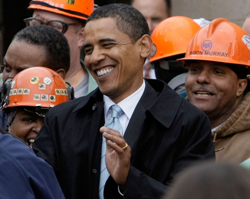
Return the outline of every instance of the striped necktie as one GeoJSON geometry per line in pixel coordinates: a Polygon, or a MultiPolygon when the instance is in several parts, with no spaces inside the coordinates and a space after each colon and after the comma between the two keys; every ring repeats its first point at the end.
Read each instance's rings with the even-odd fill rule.
{"type": "MultiPolygon", "coordinates": [[[[105,184],[110,174],[109,173],[106,167],[105,157],[106,151],[106,140],[103,136],[102,148],[101,165],[101,169],[99,187],[99,197],[100,199],[104,199],[104,190],[105,184]]],[[[111,113],[111,117],[107,122],[106,120],[105,126],[113,129],[119,131],[122,135],[123,131],[119,118],[124,113],[122,109],[117,105],[114,105],[110,107],[111,113]]]]}

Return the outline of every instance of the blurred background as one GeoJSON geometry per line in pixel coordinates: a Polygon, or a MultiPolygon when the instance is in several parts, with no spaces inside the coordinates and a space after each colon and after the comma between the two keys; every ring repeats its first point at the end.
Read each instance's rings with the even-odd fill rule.
{"type": "MultiPolygon", "coordinates": [[[[212,20],[221,17],[226,18],[231,21],[241,26],[250,11],[250,1],[246,0],[183,0],[172,0],[172,8],[171,15],[181,15],[186,16],[192,18],[204,18],[208,20],[212,20]]],[[[12,39],[15,34],[21,29],[25,27],[23,19],[32,16],[32,11],[27,10],[30,0],[0,0],[0,30],[1,36],[0,41],[0,54],[4,55],[6,50],[12,39]]],[[[130,0],[95,0],[95,3],[101,6],[106,4],[113,3],[125,3],[130,4],[130,0]]]]}

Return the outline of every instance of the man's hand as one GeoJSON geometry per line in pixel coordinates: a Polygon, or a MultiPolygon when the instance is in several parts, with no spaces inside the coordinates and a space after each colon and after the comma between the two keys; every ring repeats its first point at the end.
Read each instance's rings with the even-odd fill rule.
{"type": "Polygon", "coordinates": [[[102,127],[101,126],[100,131],[106,139],[107,147],[105,161],[106,159],[106,166],[111,176],[114,180],[120,187],[120,188],[125,189],[127,178],[129,172],[131,155],[131,150],[130,146],[128,146],[125,140],[118,131],[106,127],[102,127]]]}

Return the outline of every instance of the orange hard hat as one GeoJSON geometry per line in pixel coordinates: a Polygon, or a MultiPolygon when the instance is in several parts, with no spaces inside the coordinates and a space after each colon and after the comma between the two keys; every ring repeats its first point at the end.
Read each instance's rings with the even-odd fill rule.
{"type": "Polygon", "coordinates": [[[58,14],[65,15],[69,17],[77,18],[85,20],[90,16],[94,9],[94,0],[49,0],[51,1],[45,0],[32,0],[29,5],[28,9],[38,9],[47,11],[52,12],[58,14]]]}
{"type": "Polygon", "coordinates": [[[199,31],[196,34],[191,41],[187,49],[185,57],[177,60],[183,61],[188,60],[199,60],[219,62],[231,64],[243,65],[249,68],[250,64],[250,38],[244,30],[236,24],[232,23],[226,19],[222,18],[219,18],[214,20],[208,25],[204,27],[199,31]]]}
{"type": "Polygon", "coordinates": [[[3,109],[8,108],[22,106],[50,108],[59,104],[65,102],[69,100],[67,88],[66,84],[60,75],[54,71],[50,69],[43,67],[31,67],[24,70],[19,73],[10,81],[4,83],[5,90],[5,95],[3,101],[3,109]]]}
{"type": "Polygon", "coordinates": [[[150,62],[152,62],[160,59],[169,57],[181,54],[185,54],[188,45],[191,40],[197,31],[200,30],[200,26],[190,18],[182,16],[174,16],[166,19],[159,23],[154,30],[152,34],[153,46],[151,54],[150,62]]]}

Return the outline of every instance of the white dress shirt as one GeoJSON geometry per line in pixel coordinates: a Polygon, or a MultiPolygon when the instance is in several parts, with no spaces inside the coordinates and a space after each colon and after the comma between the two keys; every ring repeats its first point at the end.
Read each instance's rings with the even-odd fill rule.
{"type": "MultiPolygon", "coordinates": [[[[142,85],[139,89],[129,96],[120,102],[118,104],[123,111],[125,113],[121,116],[120,116],[119,120],[122,126],[123,130],[123,135],[121,136],[124,136],[124,132],[125,132],[132,115],[135,109],[135,108],[139,101],[145,89],[145,80],[143,80],[143,84],[142,85]]],[[[108,96],[103,95],[104,105],[104,111],[105,123],[111,116],[111,112],[109,109],[111,106],[115,104],[108,96]]]]}
{"type": "MultiPolygon", "coordinates": [[[[117,104],[123,110],[124,114],[119,117],[119,120],[121,124],[123,131],[122,135],[123,137],[125,132],[132,115],[134,111],[136,106],[141,98],[145,89],[145,80],[143,80],[143,84],[142,85],[139,89],[129,96],[117,104]]],[[[103,94],[104,106],[104,111],[105,123],[110,119],[111,115],[111,111],[109,108],[113,105],[115,104],[108,96],[104,95],[103,94]]],[[[123,196],[123,192],[122,194],[120,190],[118,185],[118,190],[119,194],[123,196]]]]}

